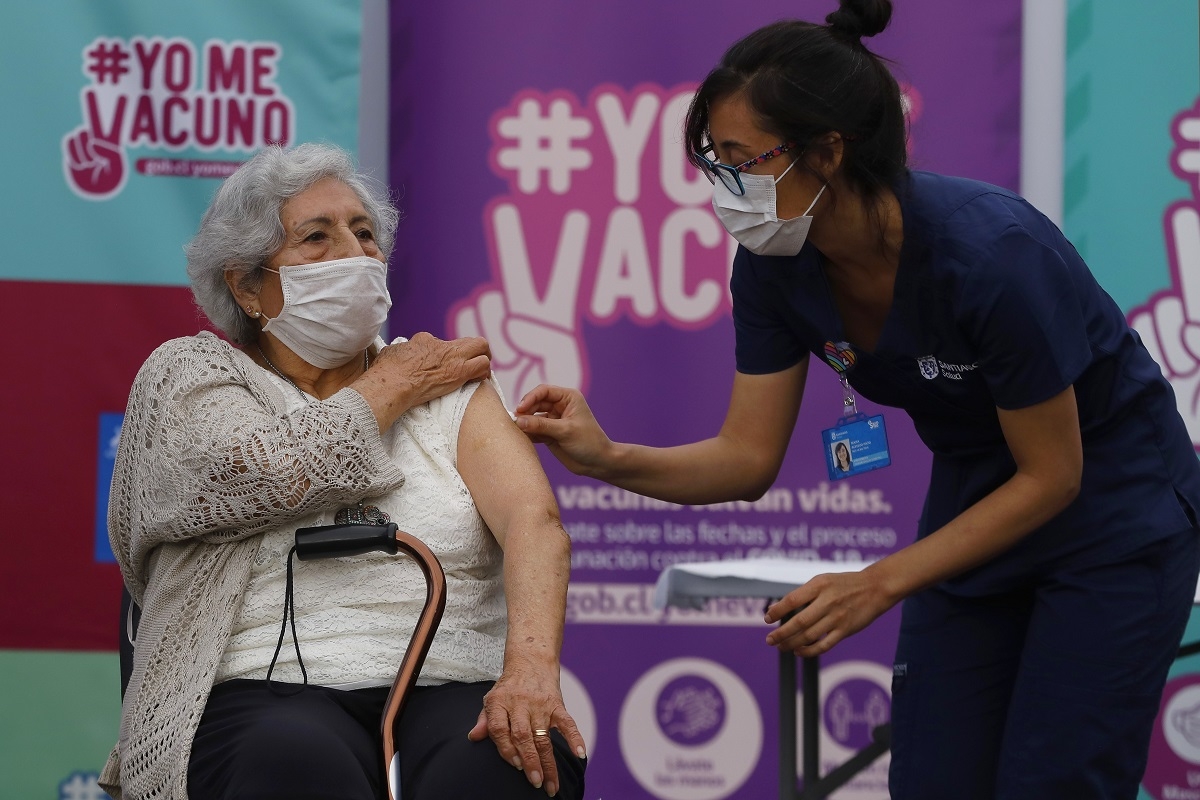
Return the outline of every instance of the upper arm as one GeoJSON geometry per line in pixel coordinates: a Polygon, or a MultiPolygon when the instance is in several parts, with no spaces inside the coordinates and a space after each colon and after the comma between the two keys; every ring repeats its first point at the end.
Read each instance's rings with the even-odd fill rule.
{"type": "Polygon", "coordinates": [[[1074,388],[1070,386],[1058,394],[1040,403],[1014,410],[997,409],[999,421],[1007,444],[1020,473],[1025,473],[1049,484],[1067,489],[1073,497],[1078,486],[1083,465],[1082,440],[1074,388]]]}
{"type": "Polygon", "coordinates": [[[779,372],[759,375],[736,372],[728,410],[719,435],[742,456],[738,459],[754,474],[765,490],[778,474],[798,415],[806,381],[809,359],[807,355],[795,365],[779,372]]]}
{"type": "Polygon", "coordinates": [[[459,472],[485,522],[503,548],[508,530],[514,522],[559,524],[559,513],[551,487],[538,459],[532,443],[511,419],[493,386],[485,380],[472,395],[464,414],[458,436],[457,452],[459,472]]]}

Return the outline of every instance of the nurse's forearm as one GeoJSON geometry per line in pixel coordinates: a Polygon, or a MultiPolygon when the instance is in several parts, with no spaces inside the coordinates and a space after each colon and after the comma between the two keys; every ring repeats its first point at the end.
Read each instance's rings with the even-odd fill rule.
{"type": "Polygon", "coordinates": [[[766,375],[735,373],[729,406],[720,431],[715,437],[690,444],[663,448],[613,443],[590,474],[625,489],[671,502],[701,504],[734,500],[756,500],[768,490],[778,475],[797,417],[806,380],[808,361],[806,357],[789,369],[766,375]]]}
{"type": "Polygon", "coordinates": [[[634,444],[614,443],[602,469],[591,471],[591,476],[630,491],[669,502],[689,504],[703,504],[736,500],[756,500],[770,487],[778,472],[778,464],[773,460],[736,441],[719,435],[710,439],[679,446],[660,448],[634,444]]]}
{"type": "Polygon", "coordinates": [[[1074,389],[1070,386],[1057,395],[1035,405],[1015,410],[997,409],[998,419],[1016,468],[1015,475],[934,533],[869,567],[882,590],[894,602],[931,585],[982,564],[1004,552],[1066,508],[1078,495],[1083,469],[1082,444],[1074,389]]]}
{"type": "Polygon", "coordinates": [[[1069,480],[1045,481],[1032,475],[1019,472],[1008,481],[937,531],[868,567],[863,574],[870,573],[891,601],[897,602],[922,589],[981,565],[1004,552],[1066,508],[1078,493],[1078,483],[1069,480]]]}

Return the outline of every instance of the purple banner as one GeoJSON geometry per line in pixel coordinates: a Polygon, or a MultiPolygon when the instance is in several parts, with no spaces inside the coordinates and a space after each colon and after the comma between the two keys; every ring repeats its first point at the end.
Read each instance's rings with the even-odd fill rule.
{"type": "MultiPolygon", "coordinates": [[[[642,3],[565,4],[540,0],[503,15],[484,3],[392,4],[391,181],[405,215],[392,261],[392,334],[486,335],[509,406],[540,381],[580,387],[611,438],[654,445],[678,444],[714,435],[723,420],[734,371],[728,280],[734,245],[710,210],[711,186],[683,157],[681,126],[691,93],[733,40],[781,16],[775,3],[743,2],[731,24],[728,6],[692,3],[677,13],[642,3]]],[[[717,798],[774,794],[778,761],[776,653],[764,644],[763,600],[721,600],[698,612],[652,609],[652,584],[663,569],[675,563],[761,556],[864,561],[877,559],[912,541],[928,478],[929,456],[902,413],[885,411],[893,466],[829,482],[820,431],[841,416],[842,398],[832,371],[815,361],[791,447],[776,485],[758,502],[696,507],[661,503],[572,475],[542,452],[574,547],[564,664],[564,694],[589,743],[588,798],[717,798]]],[[[868,44],[892,62],[909,106],[912,166],[1018,187],[1020,0],[981,4],[929,0],[899,5],[891,27],[868,44]]],[[[867,730],[889,718],[891,658],[899,616],[893,611],[822,659],[822,768],[835,765],[867,741],[867,730]]],[[[837,798],[886,798],[886,755],[837,794],[837,798]]],[[[836,3],[795,2],[788,13],[820,22],[836,3]]],[[[868,415],[884,411],[862,401],[868,415]]]]}

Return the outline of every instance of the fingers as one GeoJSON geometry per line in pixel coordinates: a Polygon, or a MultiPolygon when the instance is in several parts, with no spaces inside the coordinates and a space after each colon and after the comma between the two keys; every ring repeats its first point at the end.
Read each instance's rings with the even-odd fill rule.
{"type": "Polygon", "coordinates": [[[768,642],[782,652],[790,651],[802,656],[809,657],[827,652],[841,638],[841,634],[833,617],[824,616],[807,625],[803,623],[799,617],[795,617],[782,625],[768,637],[768,642]]]}
{"type": "Polygon", "coordinates": [[[473,358],[469,359],[464,362],[464,372],[467,377],[464,383],[476,380],[484,380],[489,376],[491,369],[491,362],[489,357],[485,355],[481,355],[473,358]]]}
{"type": "Polygon", "coordinates": [[[488,734],[496,746],[499,753],[506,761],[518,769],[522,769],[523,762],[519,752],[510,734],[508,713],[501,703],[493,702],[487,697],[482,714],[485,718],[488,734]]]}
{"type": "MultiPolygon", "coordinates": [[[[486,720],[486,730],[500,754],[506,761],[524,772],[527,780],[536,788],[546,787],[548,794],[557,793],[558,779],[552,744],[549,736],[536,736],[534,730],[549,730],[549,722],[545,729],[535,729],[525,714],[510,715],[501,702],[489,697],[480,718],[486,720]]],[[[480,727],[478,722],[467,737],[471,738],[480,727]]]]}
{"type": "Polygon", "coordinates": [[[535,738],[544,740],[544,744],[535,743],[534,729],[530,724],[529,719],[523,715],[518,715],[509,719],[509,740],[516,750],[527,779],[535,788],[541,788],[543,784],[545,775],[544,770],[545,766],[539,748],[549,748],[550,744],[548,736],[535,738]]]}
{"type": "Polygon", "coordinates": [[[484,699],[484,710],[468,737],[475,741],[482,723],[502,758],[523,772],[531,785],[554,797],[560,788],[554,743],[550,733],[556,729],[562,734],[571,750],[581,759],[586,758],[586,744],[574,720],[563,705],[561,694],[556,685],[557,676],[551,675],[544,679],[535,674],[518,674],[518,678],[502,677],[484,699]]]}
{"type": "Polygon", "coordinates": [[[379,388],[384,394],[400,392],[403,400],[407,401],[406,408],[431,400],[456,390],[469,381],[486,379],[490,371],[490,349],[486,340],[480,337],[466,337],[449,341],[444,341],[424,332],[415,334],[409,341],[382,348],[368,374],[391,375],[398,377],[399,381],[382,379],[379,388]]]}
{"type": "Polygon", "coordinates": [[[552,716],[552,726],[558,730],[566,740],[571,750],[579,759],[587,759],[586,743],[573,718],[565,708],[560,706],[552,716]]]}
{"type": "MultiPolygon", "coordinates": [[[[468,358],[481,355],[490,359],[491,353],[489,343],[487,339],[477,336],[452,339],[449,344],[458,349],[468,358]]],[[[430,336],[431,339],[435,337],[430,336]]]]}
{"type": "Polygon", "coordinates": [[[468,733],[468,740],[475,742],[481,741],[488,736],[487,716],[486,711],[481,710],[476,722],[472,729],[468,733]]]}
{"type": "MultiPolygon", "coordinates": [[[[825,575],[819,575],[791,592],[767,610],[765,618],[768,623],[783,622],[766,637],[767,644],[783,651],[793,651],[800,655],[800,650],[813,647],[822,642],[835,627],[841,616],[836,601],[822,596],[822,591],[829,588],[830,581],[825,575]]],[[[828,649],[833,643],[828,643],[824,649],[828,649]]],[[[815,655],[813,651],[804,655],[815,655]]]]}
{"type": "Polygon", "coordinates": [[[559,782],[553,744],[549,734],[551,729],[557,729],[567,742],[573,753],[580,759],[586,759],[586,744],[575,722],[564,706],[558,705],[551,715],[551,720],[545,728],[532,728],[532,739],[542,770],[542,777],[545,790],[549,796],[556,796],[559,786],[559,782]]]}
{"type": "Polygon", "coordinates": [[[559,386],[540,384],[522,397],[516,408],[516,414],[556,413],[565,406],[573,390],[559,386]]]}
{"type": "Polygon", "coordinates": [[[785,652],[790,651],[805,658],[827,652],[843,639],[861,630],[894,604],[896,600],[881,592],[878,583],[858,572],[818,575],[767,610],[767,621],[783,620],[779,627],[766,637],[767,643],[785,652]]]}
{"type": "Polygon", "coordinates": [[[552,741],[550,737],[550,727],[534,729],[532,733],[532,741],[541,769],[540,775],[533,773],[541,782],[540,784],[535,777],[529,777],[535,787],[541,788],[543,784],[548,796],[554,796],[557,792],[559,780],[552,741]]]}
{"type": "Polygon", "coordinates": [[[517,426],[533,440],[539,442],[557,441],[557,432],[563,425],[562,421],[551,417],[524,415],[518,415],[515,419],[517,426]]]}
{"type": "Polygon", "coordinates": [[[789,648],[779,647],[780,651],[788,650],[798,657],[809,658],[820,656],[830,651],[839,642],[844,638],[843,633],[835,631],[815,641],[810,645],[798,645],[789,648]]]}
{"type": "Polygon", "coordinates": [[[421,331],[416,333],[408,340],[408,344],[424,348],[448,347],[461,350],[465,355],[490,354],[490,348],[487,339],[477,335],[465,336],[448,340],[443,340],[426,331],[421,331]]]}
{"type": "Polygon", "coordinates": [[[466,336],[450,340],[442,340],[427,332],[418,332],[409,340],[407,344],[422,351],[426,351],[436,356],[454,356],[464,361],[470,361],[478,357],[483,357],[490,361],[491,352],[488,340],[480,336],[466,336]]]}
{"type": "Polygon", "coordinates": [[[488,340],[481,337],[474,336],[460,338],[444,343],[452,354],[462,359],[465,382],[484,379],[489,375],[491,368],[491,352],[488,340]]]}
{"type": "Polygon", "coordinates": [[[770,624],[777,622],[796,610],[809,604],[816,595],[817,589],[815,579],[794,590],[768,608],[765,615],[765,621],[770,624]]]}

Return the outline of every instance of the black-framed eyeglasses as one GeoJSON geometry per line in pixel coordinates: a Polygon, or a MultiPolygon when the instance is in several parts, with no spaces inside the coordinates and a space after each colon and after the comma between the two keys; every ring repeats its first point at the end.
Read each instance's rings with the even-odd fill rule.
{"type": "Polygon", "coordinates": [[[715,145],[710,144],[694,154],[703,164],[703,172],[712,184],[716,179],[720,179],[724,186],[736,195],[741,196],[745,195],[745,188],[740,177],[740,173],[761,162],[769,160],[782,154],[793,148],[795,144],[791,142],[786,142],[766,152],[737,166],[728,165],[715,160],[709,156],[715,151],[715,145]]]}

